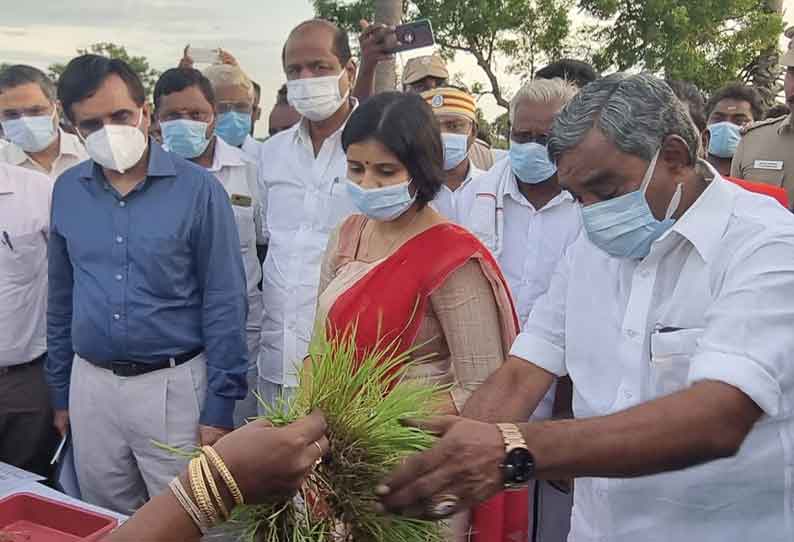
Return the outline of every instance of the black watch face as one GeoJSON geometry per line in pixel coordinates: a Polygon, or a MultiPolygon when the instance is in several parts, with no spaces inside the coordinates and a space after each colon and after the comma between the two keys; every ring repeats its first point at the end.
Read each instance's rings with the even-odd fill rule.
{"type": "Polygon", "coordinates": [[[534,472],[534,459],[530,452],[524,448],[517,448],[508,453],[505,464],[506,483],[513,484],[523,484],[527,483],[532,479],[534,472]]]}

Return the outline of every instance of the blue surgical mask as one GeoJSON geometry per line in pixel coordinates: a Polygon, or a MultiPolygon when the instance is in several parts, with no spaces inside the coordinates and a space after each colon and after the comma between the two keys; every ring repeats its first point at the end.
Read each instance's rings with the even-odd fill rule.
{"type": "Polygon", "coordinates": [[[735,152],[741,138],[741,130],[739,126],[730,122],[719,122],[708,126],[710,136],[709,141],[708,153],[719,158],[732,158],[735,152]]]}
{"type": "Polygon", "coordinates": [[[582,207],[583,224],[590,241],[598,247],[614,257],[638,259],[644,258],[650,251],[652,243],[664,234],[675,223],[671,218],[680,204],[683,186],[679,184],[665,214],[664,220],[660,221],[655,218],[647,202],[645,194],[654,172],[659,154],[658,150],[648,168],[639,189],[627,194],[597,203],[582,207]]]}
{"type": "Polygon", "coordinates": [[[547,180],[555,174],[557,170],[556,165],[549,159],[547,147],[534,142],[520,143],[511,140],[510,144],[509,155],[512,169],[519,181],[529,184],[538,184],[547,180]]]}
{"type": "Polygon", "coordinates": [[[196,158],[204,153],[208,146],[210,141],[206,136],[209,123],[183,119],[161,122],[160,124],[164,145],[168,150],[188,159],[196,158]]]}
{"type": "Polygon", "coordinates": [[[443,133],[441,134],[444,151],[444,170],[449,171],[457,167],[468,155],[468,136],[454,133],[443,133]]]}
{"type": "Polygon", "coordinates": [[[38,116],[24,116],[17,119],[2,121],[2,127],[6,138],[21,148],[24,152],[39,152],[45,149],[54,142],[58,133],[55,127],[55,111],[52,115],[38,116]]]}
{"type": "Polygon", "coordinates": [[[246,138],[250,134],[251,124],[251,117],[250,113],[242,113],[234,111],[229,111],[218,116],[215,133],[227,143],[232,146],[238,147],[242,145],[246,138]]]}
{"type": "Polygon", "coordinates": [[[376,189],[365,189],[348,179],[346,183],[348,194],[360,212],[373,220],[384,221],[394,220],[406,212],[415,202],[416,195],[411,196],[409,189],[411,182],[410,180],[400,184],[376,189]]]}

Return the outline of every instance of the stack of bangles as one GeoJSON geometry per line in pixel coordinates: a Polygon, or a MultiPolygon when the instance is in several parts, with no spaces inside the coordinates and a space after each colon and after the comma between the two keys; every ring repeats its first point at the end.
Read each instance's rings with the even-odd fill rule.
{"type": "Polygon", "coordinates": [[[188,468],[188,478],[193,499],[186,490],[178,476],[168,484],[177,500],[202,534],[206,534],[208,530],[221,522],[229,519],[229,511],[224,503],[212,472],[211,466],[215,468],[234,500],[235,505],[244,505],[244,498],[230,471],[216,451],[211,446],[204,446],[201,450],[201,454],[190,461],[188,468]]]}

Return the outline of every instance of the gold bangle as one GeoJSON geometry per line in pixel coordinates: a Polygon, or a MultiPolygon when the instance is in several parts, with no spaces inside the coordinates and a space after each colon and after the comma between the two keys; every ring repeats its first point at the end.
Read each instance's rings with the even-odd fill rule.
{"type": "Polygon", "coordinates": [[[216,502],[224,520],[229,520],[229,514],[223,501],[214,479],[213,473],[207,460],[206,456],[203,455],[198,457],[198,460],[210,491],[216,502]]]}
{"type": "Polygon", "coordinates": [[[219,455],[211,446],[205,446],[201,449],[206,455],[212,464],[218,471],[221,477],[226,484],[237,505],[243,505],[245,502],[242,493],[228,468],[219,455]]]}
{"type": "Polygon", "coordinates": [[[215,526],[219,522],[217,512],[212,503],[205,483],[202,475],[198,457],[192,459],[189,464],[190,485],[197,502],[197,504],[208,524],[215,526]]]}
{"type": "Polygon", "coordinates": [[[169,484],[170,489],[179,503],[199,530],[202,535],[206,534],[208,530],[208,526],[203,523],[201,519],[201,514],[194,502],[190,498],[180,480],[177,476],[169,484]]]}

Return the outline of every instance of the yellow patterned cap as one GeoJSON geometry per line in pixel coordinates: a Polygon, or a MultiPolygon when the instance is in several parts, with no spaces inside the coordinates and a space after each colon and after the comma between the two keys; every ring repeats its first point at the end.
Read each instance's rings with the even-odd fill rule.
{"type": "Polygon", "coordinates": [[[435,115],[449,114],[462,116],[476,122],[476,104],[473,96],[463,91],[454,88],[442,87],[427,91],[421,94],[422,98],[430,105],[435,115]]]}

